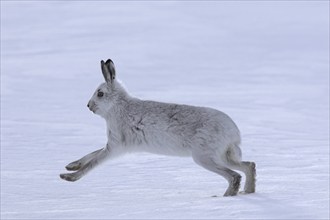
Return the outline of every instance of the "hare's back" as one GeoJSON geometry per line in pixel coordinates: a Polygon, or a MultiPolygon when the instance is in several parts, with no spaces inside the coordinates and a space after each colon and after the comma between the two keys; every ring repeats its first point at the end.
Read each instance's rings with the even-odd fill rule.
{"type": "Polygon", "coordinates": [[[227,114],[212,108],[166,103],[150,101],[143,101],[140,105],[135,107],[135,111],[139,111],[143,115],[142,120],[156,130],[160,129],[177,135],[181,135],[187,138],[191,138],[200,133],[205,133],[205,135],[214,136],[225,136],[228,138],[239,139],[239,132],[238,128],[232,119],[227,114]]]}

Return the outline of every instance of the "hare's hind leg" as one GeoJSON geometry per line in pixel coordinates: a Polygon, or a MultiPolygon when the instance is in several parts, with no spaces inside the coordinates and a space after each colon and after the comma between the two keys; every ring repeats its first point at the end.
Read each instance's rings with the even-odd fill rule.
{"type": "Polygon", "coordinates": [[[244,161],[242,163],[241,161],[241,166],[245,167],[246,172],[245,173],[246,177],[246,181],[244,189],[245,194],[246,193],[253,193],[255,192],[256,184],[256,164],[254,162],[250,162],[244,161]]]}
{"type": "Polygon", "coordinates": [[[70,163],[65,167],[68,171],[76,171],[78,170],[90,161],[96,154],[100,152],[103,148],[98,150],[97,150],[91,153],[86,155],[80,159],[70,163]]]}
{"type": "Polygon", "coordinates": [[[244,161],[240,161],[240,153],[241,155],[239,146],[233,145],[228,148],[226,157],[228,166],[232,169],[238,170],[245,173],[246,179],[246,180],[244,188],[244,192],[247,193],[253,193],[255,192],[256,184],[256,164],[253,162],[244,161]]]}
{"type": "Polygon", "coordinates": [[[253,193],[255,192],[256,184],[256,165],[254,162],[242,161],[243,162],[236,163],[232,163],[228,166],[230,166],[230,168],[238,170],[244,172],[246,179],[244,187],[244,193],[253,193]]]}
{"type": "Polygon", "coordinates": [[[193,154],[193,158],[196,163],[201,166],[208,170],[216,173],[222,176],[228,181],[229,185],[224,195],[225,196],[233,196],[237,195],[240,186],[241,176],[236,172],[222,165],[220,165],[213,161],[210,157],[203,155],[199,155],[193,154]]]}

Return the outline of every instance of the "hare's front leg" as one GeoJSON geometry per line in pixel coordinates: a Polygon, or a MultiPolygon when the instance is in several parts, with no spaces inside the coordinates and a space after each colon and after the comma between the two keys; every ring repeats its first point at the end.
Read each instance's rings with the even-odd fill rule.
{"type": "Polygon", "coordinates": [[[82,166],[80,167],[78,171],[72,173],[60,174],[60,177],[65,180],[70,181],[75,181],[79,179],[87,173],[93,168],[95,167],[106,159],[110,154],[110,152],[108,148],[107,147],[100,150],[94,152],[85,156],[87,157],[88,156],[89,160],[89,161],[82,166]]]}
{"type": "Polygon", "coordinates": [[[97,150],[91,153],[86,155],[80,159],[73,162],[72,162],[65,167],[68,171],[76,171],[78,170],[86,164],[92,159],[93,159],[94,156],[104,148],[97,150]]]}

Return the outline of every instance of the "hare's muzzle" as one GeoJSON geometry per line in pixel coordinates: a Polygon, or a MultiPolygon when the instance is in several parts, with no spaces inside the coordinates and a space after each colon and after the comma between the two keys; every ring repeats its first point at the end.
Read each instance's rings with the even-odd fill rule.
{"type": "Polygon", "coordinates": [[[91,111],[95,112],[95,104],[93,102],[89,101],[87,105],[87,106],[89,109],[91,111]]]}

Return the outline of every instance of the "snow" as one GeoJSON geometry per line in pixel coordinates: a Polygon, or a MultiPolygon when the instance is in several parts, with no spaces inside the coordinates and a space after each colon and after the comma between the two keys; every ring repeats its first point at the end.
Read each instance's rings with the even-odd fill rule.
{"type": "Polygon", "coordinates": [[[164,1],[160,2],[144,1],[1,1],[1,219],[116,219],[123,218],[248,219],[329,219],[329,1],[323,1],[205,1],[164,1]],[[61,180],[59,174],[65,172],[64,166],[88,153],[103,147],[106,141],[105,122],[90,112],[86,106],[94,90],[103,80],[99,65],[100,59],[114,59],[118,76],[133,95],[146,99],[213,107],[225,112],[233,118],[242,132],[243,159],[257,162],[257,193],[228,198],[222,196],[228,185],[223,178],[198,166],[189,158],[169,157],[144,153],[130,155],[105,163],[77,182],[72,183],[61,180]]]}

